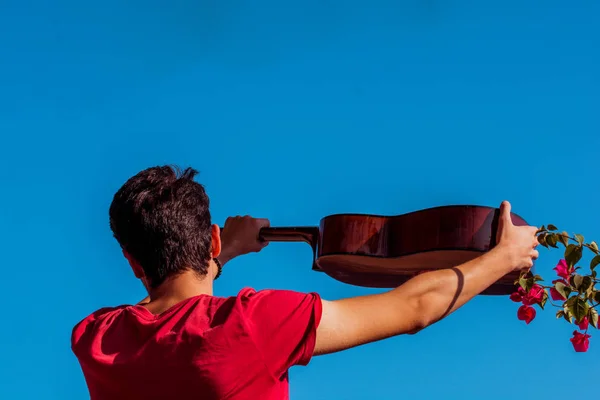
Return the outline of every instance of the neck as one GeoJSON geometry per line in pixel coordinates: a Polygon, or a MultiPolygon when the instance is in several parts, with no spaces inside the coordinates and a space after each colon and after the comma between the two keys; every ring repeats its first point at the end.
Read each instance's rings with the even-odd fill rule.
{"type": "Polygon", "coordinates": [[[213,281],[214,271],[216,268],[211,260],[208,270],[208,273],[204,276],[200,276],[192,270],[188,270],[164,281],[158,288],[149,288],[149,298],[150,302],[172,303],[174,304],[178,302],[198,295],[204,294],[213,295],[213,281]]]}

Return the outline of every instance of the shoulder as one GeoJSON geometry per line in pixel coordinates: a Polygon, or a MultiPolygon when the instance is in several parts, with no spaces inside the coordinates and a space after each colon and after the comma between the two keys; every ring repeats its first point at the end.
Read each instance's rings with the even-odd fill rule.
{"type": "Polygon", "coordinates": [[[250,287],[245,287],[239,291],[235,297],[244,300],[251,299],[274,298],[288,298],[293,297],[297,298],[306,297],[319,297],[318,293],[310,292],[301,292],[292,290],[282,289],[262,289],[258,290],[250,287]]]}
{"type": "Polygon", "coordinates": [[[311,292],[306,293],[290,290],[267,289],[257,290],[246,288],[240,291],[236,298],[236,304],[238,313],[248,326],[261,326],[266,327],[270,326],[275,327],[285,325],[293,325],[293,323],[306,324],[308,320],[313,320],[318,324],[320,320],[322,312],[322,301],[319,294],[311,292]]]}
{"type": "Polygon", "coordinates": [[[122,306],[100,308],[87,316],[77,323],[74,326],[71,333],[71,345],[73,349],[86,334],[94,330],[98,323],[113,318],[131,305],[120,305],[122,306]]]}
{"type": "Polygon", "coordinates": [[[237,301],[244,307],[273,307],[298,306],[303,304],[316,303],[320,303],[321,299],[318,293],[311,292],[305,293],[291,290],[271,289],[266,289],[256,290],[252,288],[245,288],[240,290],[236,297],[237,301]]]}

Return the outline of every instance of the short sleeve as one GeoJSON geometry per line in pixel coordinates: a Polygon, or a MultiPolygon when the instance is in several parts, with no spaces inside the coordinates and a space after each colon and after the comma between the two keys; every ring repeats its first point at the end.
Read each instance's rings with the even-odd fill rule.
{"type": "Polygon", "coordinates": [[[272,374],[279,380],[292,365],[307,365],[312,357],[316,342],[316,331],[321,319],[322,305],[320,296],[315,293],[302,293],[284,290],[263,290],[259,291],[247,290],[241,297],[245,323],[251,337],[260,352],[272,374]]]}

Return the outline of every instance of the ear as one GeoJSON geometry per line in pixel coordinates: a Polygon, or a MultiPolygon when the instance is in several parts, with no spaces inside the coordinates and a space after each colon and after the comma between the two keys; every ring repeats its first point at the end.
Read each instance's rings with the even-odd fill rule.
{"type": "Polygon", "coordinates": [[[143,269],[139,263],[125,250],[123,248],[123,254],[128,261],[133,271],[136,278],[141,279],[145,278],[145,275],[143,269]]]}
{"type": "Polygon", "coordinates": [[[220,235],[220,228],[217,224],[213,224],[211,228],[211,257],[214,258],[218,257],[221,252],[222,248],[221,240],[220,235]]]}

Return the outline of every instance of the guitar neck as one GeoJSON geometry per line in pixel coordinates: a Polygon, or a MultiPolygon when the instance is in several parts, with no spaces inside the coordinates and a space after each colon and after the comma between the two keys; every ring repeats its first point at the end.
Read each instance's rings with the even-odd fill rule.
{"type": "MultiPolygon", "coordinates": [[[[315,248],[319,235],[319,227],[310,227],[270,227],[261,229],[259,235],[260,240],[272,242],[303,242],[308,243],[311,247],[315,248]]],[[[223,227],[221,227],[221,232],[223,231],[223,227]]]]}
{"type": "Polygon", "coordinates": [[[319,235],[319,228],[315,227],[271,227],[267,228],[262,228],[258,237],[262,240],[272,242],[305,242],[313,246],[315,245],[319,235]]]}

